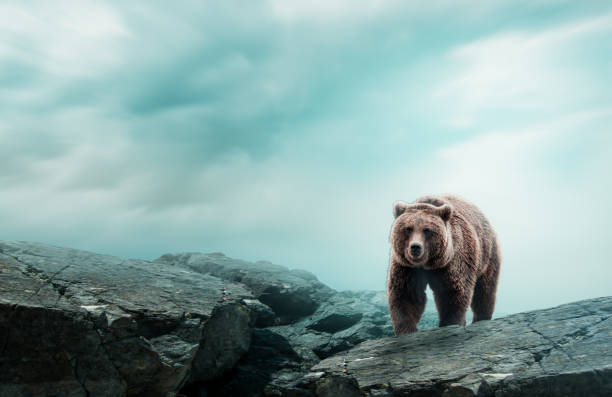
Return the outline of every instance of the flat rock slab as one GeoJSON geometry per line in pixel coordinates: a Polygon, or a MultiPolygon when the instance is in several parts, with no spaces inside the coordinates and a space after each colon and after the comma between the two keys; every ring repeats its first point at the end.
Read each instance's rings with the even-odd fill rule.
{"type": "Polygon", "coordinates": [[[248,350],[251,336],[250,313],[243,301],[254,297],[243,285],[175,266],[138,260],[127,260],[88,252],[33,243],[2,241],[0,245],[0,396],[173,396],[187,381],[208,380],[233,367],[240,357],[248,350]]]}
{"type": "MultiPolygon", "coordinates": [[[[484,321],[464,327],[452,326],[389,338],[367,341],[350,350],[325,359],[311,369],[311,373],[295,384],[307,395],[321,396],[334,395],[361,396],[612,396],[612,296],[568,304],[550,309],[521,313],[490,321],[484,321]]],[[[285,395],[295,395],[295,389],[290,389],[285,395]]]]}

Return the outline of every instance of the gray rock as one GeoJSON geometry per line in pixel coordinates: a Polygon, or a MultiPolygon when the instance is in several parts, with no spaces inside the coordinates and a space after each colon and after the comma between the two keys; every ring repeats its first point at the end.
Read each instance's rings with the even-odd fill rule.
{"type": "MultiPolygon", "coordinates": [[[[296,350],[310,349],[321,359],[326,358],[333,354],[346,350],[364,341],[394,335],[384,291],[343,291],[333,295],[321,304],[315,312],[311,315],[288,325],[270,328],[277,333],[287,338],[296,350]]],[[[419,325],[419,329],[427,329],[437,327],[438,318],[436,311],[426,311],[419,325]]]]}
{"type": "Polygon", "coordinates": [[[320,319],[310,322],[307,327],[314,330],[322,332],[333,333],[343,330],[352,326],[361,320],[363,313],[359,313],[352,310],[337,310],[337,309],[324,314],[320,319]]]}
{"type": "Polygon", "coordinates": [[[154,262],[163,263],[188,268],[199,273],[212,275],[229,281],[243,283],[249,288],[257,299],[271,308],[277,316],[280,324],[288,324],[304,316],[312,314],[320,304],[335,293],[335,291],[317,280],[315,276],[303,270],[290,270],[283,266],[277,265],[264,261],[253,263],[229,258],[220,253],[207,254],[195,253],[183,253],[179,254],[165,254],[154,262]]]}
{"type": "Polygon", "coordinates": [[[318,397],[336,397],[340,396],[347,397],[361,397],[361,393],[358,385],[354,378],[346,376],[332,375],[325,377],[318,380],[315,385],[315,392],[318,397]]]}
{"type": "Polygon", "coordinates": [[[312,331],[305,328],[303,323],[304,322],[292,325],[277,326],[266,328],[269,330],[283,337],[291,344],[296,351],[307,352],[305,355],[313,354],[320,359],[319,355],[323,351],[329,343],[331,338],[331,334],[320,332],[312,331]]]}
{"type": "Polygon", "coordinates": [[[268,306],[262,303],[256,299],[244,299],[242,302],[250,309],[252,316],[251,320],[254,325],[259,328],[276,325],[278,321],[276,315],[272,309],[268,306]]]}
{"type": "Polygon", "coordinates": [[[123,396],[127,395],[172,396],[189,380],[207,380],[231,368],[248,349],[250,341],[249,310],[240,301],[253,298],[252,294],[242,285],[177,267],[137,260],[122,260],[115,257],[33,243],[13,242],[0,242],[0,396],[123,396]]]}
{"type": "MultiPolygon", "coordinates": [[[[201,395],[204,390],[209,397],[230,395],[243,396],[276,396],[280,395],[303,396],[311,392],[298,386],[308,369],[322,358],[346,350],[363,341],[394,335],[388,311],[385,293],[381,291],[344,291],[335,294],[322,303],[314,313],[292,324],[269,327],[255,331],[250,351],[240,360],[231,378],[218,381],[204,386],[192,395],[201,395]]],[[[323,393],[340,393],[344,395],[355,390],[352,380],[338,389],[334,384],[328,384],[329,377],[316,386],[323,393]]],[[[430,320],[434,319],[429,326],[437,323],[437,314],[429,311],[423,319],[430,320]]]]}
{"type": "Polygon", "coordinates": [[[305,377],[292,385],[313,396],[328,395],[320,390],[321,379],[330,378],[325,390],[337,390],[351,384],[351,380],[357,383],[362,394],[372,396],[410,395],[433,396],[607,396],[612,395],[612,296],[573,303],[550,309],[517,314],[490,321],[484,321],[464,327],[452,326],[389,338],[367,341],[350,350],[322,361],[310,370],[318,376],[305,377]]]}
{"type": "Polygon", "coordinates": [[[252,343],[249,351],[238,363],[234,369],[231,377],[219,380],[211,384],[204,385],[196,395],[202,395],[204,390],[207,396],[213,397],[218,396],[231,396],[252,397],[264,395],[266,389],[273,390],[280,385],[284,386],[296,381],[313,365],[319,361],[316,357],[308,359],[301,356],[284,337],[267,329],[254,329],[252,343]]]}
{"type": "Polygon", "coordinates": [[[228,370],[234,367],[242,355],[248,351],[251,339],[250,314],[246,307],[237,303],[231,303],[216,307],[211,318],[203,329],[201,343],[193,362],[190,381],[209,381],[221,375],[228,370]]]}

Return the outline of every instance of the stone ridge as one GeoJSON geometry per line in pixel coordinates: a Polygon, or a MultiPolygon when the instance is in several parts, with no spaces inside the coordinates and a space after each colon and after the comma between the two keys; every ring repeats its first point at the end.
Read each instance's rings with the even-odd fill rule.
{"type": "MultiPolygon", "coordinates": [[[[314,366],[309,374],[295,384],[309,396],[327,396],[329,390],[344,390],[344,395],[389,396],[496,396],[612,396],[612,296],[572,303],[549,309],[521,313],[489,321],[480,322],[464,327],[452,326],[390,338],[367,341],[349,350],[326,359],[314,366]]],[[[293,390],[288,389],[286,396],[296,394],[293,390]]]]}

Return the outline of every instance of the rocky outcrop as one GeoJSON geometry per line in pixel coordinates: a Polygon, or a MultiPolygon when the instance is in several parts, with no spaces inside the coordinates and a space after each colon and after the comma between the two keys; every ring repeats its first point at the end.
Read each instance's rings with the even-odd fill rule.
{"type": "Polygon", "coordinates": [[[220,254],[201,254],[193,253],[166,255],[155,261],[128,260],[76,250],[26,242],[0,242],[0,395],[31,396],[45,395],[88,396],[122,396],[223,395],[263,395],[266,390],[278,390],[298,379],[322,358],[371,338],[391,334],[391,325],[382,292],[339,293],[323,284],[311,273],[262,262],[252,263],[232,259],[220,254]]]}
{"type": "Polygon", "coordinates": [[[612,297],[573,303],[550,309],[517,314],[494,320],[481,322],[464,327],[452,326],[390,338],[367,341],[350,350],[324,360],[313,367],[310,373],[293,383],[279,394],[287,396],[296,395],[296,389],[304,396],[493,396],[612,396],[612,297]]]}
{"type": "Polygon", "coordinates": [[[215,277],[161,264],[135,260],[122,260],[115,257],[31,243],[0,242],[0,396],[119,396],[132,395],[165,396],[173,395],[187,382],[211,380],[231,369],[250,346],[251,334],[250,311],[241,301],[254,298],[246,286],[215,277]]]}
{"type": "MultiPolygon", "coordinates": [[[[302,270],[293,270],[266,262],[251,263],[230,258],[222,254],[183,253],[165,255],[154,262],[188,269],[202,274],[213,275],[228,281],[244,283],[257,299],[244,300],[255,318],[255,327],[250,351],[237,363],[231,374],[211,382],[201,382],[188,388],[187,394],[200,395],[204,391],[210,396],[223,396],[227,395],[248,396],[273,395],[307,373],[309,368],[321,359],[354,346],[366,340],[393,335],[385,294],[383,291],[353,291],[335,292],[310,273],[302,270]]],[[[420,324],[421,328],[433,327],[437,320],[437,314],[428,311],[420,324]]]]}
{"type": "Polygon", "coordinates": [[[24,242],[0,242],[0,396],[188,396],[368,396],[415,395],[426,396],[605,395],[611,392],[611,328],[612,297],[581,302],[543,311],[525,313],[467,326],[427,330],[438,326],[436,312],[426,310],[416,334],[394,337],[383,291],[334,291],[309,273],[263,262],[253,263],[231,259],[221,254],[168,254],[155,261],[127,260],[82,251],[24,242]]]}

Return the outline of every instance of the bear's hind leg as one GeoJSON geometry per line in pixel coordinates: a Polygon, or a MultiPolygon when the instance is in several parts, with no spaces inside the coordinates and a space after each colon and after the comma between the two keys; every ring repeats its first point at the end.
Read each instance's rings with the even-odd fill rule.
{"type": "Polygon", "coordinates": [[[473,322],[491,319],[494,311],[496,299],[496,294],[499,276],[500,264],[498,259],[499,255],[494,255],[485,273],[477,280],[472,299],[471,306],[473,313],[473,322]]]}

